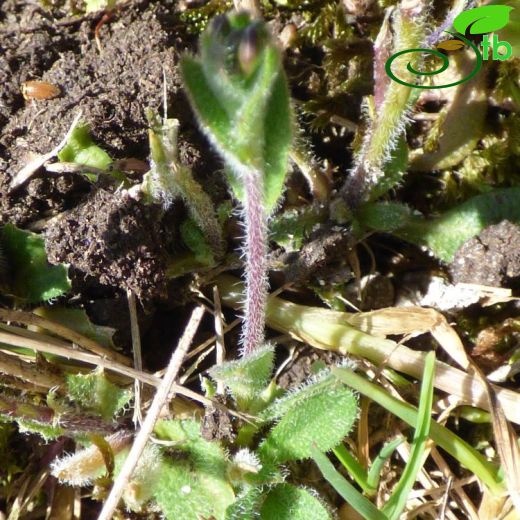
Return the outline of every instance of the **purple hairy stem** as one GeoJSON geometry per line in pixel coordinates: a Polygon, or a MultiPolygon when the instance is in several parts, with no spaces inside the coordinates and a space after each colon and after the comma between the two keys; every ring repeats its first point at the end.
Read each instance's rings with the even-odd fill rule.
{"type": "Polygon", "coordinates": [[[246,260],[245,283],[246,289],[244,322],[241,341],[242,345],[242,356],[248,355],[261,345],[264,339],[265,317],[265,310],[268,290],[267,271],[267,220],[263,205],[262,175],[258,170],[249,169],[244,176],[245,198],[243,213],[245,225],[245,252],[246,260]]]}
{"type": "Polygon", "coordinates": [[[383,24],[374,44],[374,100],[376,111],[379,110],[383,103],[386,91],[391,80],[386,71],[385,66],[386,62],[392,53],[392,42],[393,38],[389,20],[392,10],[387,10],[383,24]]]}
{"type": "MultiPolygon", "coordinates": [[[[447,15],[445,19],[440,26],[429,34],[423,42],[422,47],[429,48],[434,46],[446,33],[446,31],[452,27],[455,17],[460,13],[452,9],[447,15]]],[[[473,8],[477,2],[474,0],[469,0],[465,5],[463,10],[467,10],[473,8]]]]}
{"type": "Polygon", "coordinates": [[[433,47],[445,34],[445,33],[452,25],[455,17],[455,13],[451,11],[443,22],[439,27],[429,34],[422,45],[427,48],[433,47]]]}

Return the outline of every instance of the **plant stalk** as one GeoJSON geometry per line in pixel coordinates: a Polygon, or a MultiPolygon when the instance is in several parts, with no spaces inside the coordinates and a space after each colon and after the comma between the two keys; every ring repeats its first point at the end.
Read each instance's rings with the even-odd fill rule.
{"type": "Polygon", "coordinates": [[[244,324],[242,334],[242,355],[245,356],[253,352],[264,341],[265,311],[268,291],[267,268],[267,220],[263,205],[262,174],[258,170],[250,169],[244,177],[245,193],[244,211],[245,233],[245,249],[246,263],[245,282],[246,296],[245,301],[244,324]]]}

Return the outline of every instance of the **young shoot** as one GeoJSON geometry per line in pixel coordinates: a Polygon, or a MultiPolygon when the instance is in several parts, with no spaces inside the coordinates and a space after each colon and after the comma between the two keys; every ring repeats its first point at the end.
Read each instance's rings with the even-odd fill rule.
{"type": "Polygon", "coordinates": [[[242,207],[241,212],[245,230],[244,244],[245,262],[245,310],[242,346],[244,356],[251,353],[262,344],[264,339],[265,309],[268,288],[267,275],[267,222],[282,193],[292,132],[291,113],[288,89],[280,54],[263,22],[251,19],[249,13],[241,12],[218,16],[201,36],[199,56],[185,56],[181,63],[184,85],[201,127],[225,162],[229,184],[242,207]]]}

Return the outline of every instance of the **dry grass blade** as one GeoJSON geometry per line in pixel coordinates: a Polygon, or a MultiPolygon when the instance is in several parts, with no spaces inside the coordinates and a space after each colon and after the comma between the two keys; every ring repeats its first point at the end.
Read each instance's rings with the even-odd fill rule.
{"type": "Polygon", "coordinates": [[[114,484],[97,520],[111,520],[124,491],[153,430],[162,408],[166,402],[186,353],[191,345],[193,339],[205,311],[203,307],[199,306],[193,312],[178,345],[171,358],[165,375],[158,389],[139,432],[136,437],[128,455],[114,484]]]}
{"type": "Polygon", "coordinates": [[[153,386],[156,386],[160,380],[154,376],[131,368],[127,366],[94,354],[81,351],[68,344],[58,345],[53,337],[49,341],[43,340],[37,340],[32,338],[24,337],[0,331],[0,343],[16,347],[29,349],[62,357],[66,359],[72,359],[109,370],[137,379],[153,386]]]}
{"type": "Polygon", "coordinates": [[[53,149],[49,153],[36,156],[14,176],[10,183],[9,190],[11,191],[17,188],[23,184],[41,167],[49,160],[58,154],[62,148],[64,148],[82,116],[82,112],[79,111],[62,141],[53,149]]]}
{"type": "MultiPolygon", "coordinates": [[[[214,286],[213,290],[214,310],[215,335],[216,339],[216,362],[218,366],[225,361],[226,350],[225,352],[224,333],[224,327],[222,311],[220,297],[217,286],[214,286]]],[[[217,384],[217,392],[220,394],[224,394],[225,389],[223,381],[219,381],[217,384]]]]}
{"type": "MultiPolygon", "coordinates": [[[[268,302],[267,315],[267,322],[270,327],[281,332],[290,334],[293,338],[308,344],[316,348],[359,356],[376,364],[385,364],[391,368],[418,379],[422,377],[425,354],[380,336],[387,334],[407,334],[417,326],[416,333],[434,332],[445,350],[455,352],[457,362],[467,363],[460,353],[460,340],[451,327],[445,322],[446,327],[439,321],[437,312],[432,321],[425,323],[425,313],[417,314],[412,313],[413,325],[406,317],[406,313],[410,313],[410,309],[400,310],[398,318],[385,321],[381,321],[381,311],[369,313],[352,314],[296,304],[271,295],[268,302]],[[443,328],[439,329],[439,322],[443,328]]],[[[438,360],[435,369],[435,387],[460,398],[463,402],[485,409],[489,409],[489,401],[486,389],[479,378],[438,360]]],[[[241,309],[241,283],[235,278],[228,275],[221,275],[216,279],[223,303],[237,309],[241,309]]],[[[520,425],[520,394],[504,388],[496,388],[497,395],[509,420],[520,425]]],[[[387,309],[388,313],[384,318],[395,316],[396,309],[387,309]]]]}
{"type": "Polygon", "coordinates": [[[491,415],[494,435],[497,451],[501,464],[504,469],[504,477],[511,500],[519,515],[520,515],[520,451],[517,436],[508,422],[502,406],[494,389],[480,369],[474,362],[470,361],[471,365],[477,376],[486,388],[488,393],[489,403],[489,408],[491,415]]]}
{"type": "Polygon", "coordinates": [[[0,352],[0,373],[8,375],[22,379],[42,388],[48,389],[61,384],[63,382],[61,377],[35,365],[11,355],[0,352]]]}
{"type": "Polygon", "coordinates": [[[21,323],[27,326],[36,326],[47,330],[76,344],[86,350],[94,353],[107,359],[111,359],[125,365],[131,365],[128,358],[110,349],[106,348],[89,338],[61,324],[28,312],[0,309],[0,320],[7,322],[14,322],[21,323]]]}
{"type": "MultiPolygon", "coordinates": [[[[50,354],[99,367],[121,375],[131,380],[137,380],[153,387],[158,387],[161,383],[161,379],[156,376],[104,358],[77,350],[70,344],[51,338],[39,340],[2,332],[0,330],[0,343],[17,347],[31,349],[36,351],[50,354]]],[[[172,391],[176,393],[205,405],[219,406],[228,412],[243,417],[242,415],[230,410],[195,392],[175,383],[172,387],[172,391]]]]}
{"type": "Polygon", "coordinates": [[[431,333],[447,353],[451,357],[463,368],[467,368],[468,362],[463,345],[455,331],[449,325],[444,316],[434,309],[415,307],[405,307],[401,308],[387,308],[369,312],[365,312],[352,314],[345,318],[348,323],[371,335],[380,336],[408,334],[416,335],[426,333],[431,333]]]}
{"type": "MultiPolygon", "coordinates": [[[[137,312],[136,298],[134,293],[129,288],[127,291],[127,298],[128,302],[130,319],[132,343],[134,362],[134,368],[142,372],[142,362],[141,343],[137,312]]],[[[141,383],[139,380],[135,380],[134,387],[134,411],[133,420],[135,424],[142,422],[141,405],[141,383]]]]}

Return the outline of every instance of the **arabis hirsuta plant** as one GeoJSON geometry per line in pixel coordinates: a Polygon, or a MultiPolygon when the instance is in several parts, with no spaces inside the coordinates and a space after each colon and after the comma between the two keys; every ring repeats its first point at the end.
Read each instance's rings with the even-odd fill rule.
{"type": "Polygon", "coordinates": [[[290,99],[281,56],[263,21],[253,19],[245,12],[232,13],[215,18],[200,39],[200,48],[198,56],[185,56],[180,64],[185,87],[201,128],[224,160],[228,180],[234,194],[240,202],[245,231],[244,241],[246,286],[244,326],[242,336],[242,350],[244,355],[256,349],[264,341],[265,305],[267,294],[267,223],[281,196],[285,178],[292,132],[290,99]]]}

